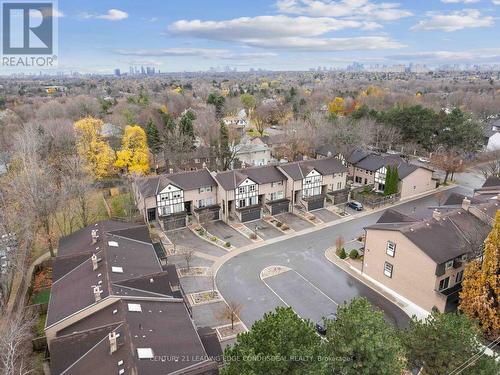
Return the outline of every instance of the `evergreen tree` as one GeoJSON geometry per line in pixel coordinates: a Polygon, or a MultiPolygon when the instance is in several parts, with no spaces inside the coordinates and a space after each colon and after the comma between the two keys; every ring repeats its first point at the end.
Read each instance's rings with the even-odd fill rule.
{"type": "Polygon", "coordinates": [[[326,361],[326,370],[324,374],[370,375],[374,374],[383,375],[401,374],[404,367],[404,352],[396,330],[384,320],[384,313],[380,310],[375,310],[365,298],[356,298],[348,304],[338,307],[336,320],[327,321],[327,337],[328,341],[324,343],[324,353],[323,358],[328,358],[332,361],[326,361]]]}
{"type": "MultiPolygon", "coordinates": [[[[481,351],[478,339],[478,331],[474,325],[465,315],[453,313],[434,313],[424,320],[412,319],[408,330],[402,333],[402,341],[407,351],[407,356],[411,367],[422,368],[422,375],[449,374],[475,355],[481,351]]],[[[459,373],[465,375],[482,375],[498,374],[499,368],[494,359],[484,354],[475,361],[471,361],[469,366],[459,373]]]]}
{"type": "Polygon", "coordinates": [[[216,119],[219,120],[223,117],[224,113],[224,109],[225,99],[224,97],[216,93],[210,93],[207,99],[207,104],[209,104],[214,105],[215,109],[216,119]]]}
{"type": "Polygon", "coordinates": [[[146,130],[147,140],[149,148],[153,154],[157,155],[160,151],[162,146],[161,138],[158,129],[152,119],[150,119],[147,124],[146,126],[146,130]]]}
{"type": "Polygon", "coordinates": [[[196,116],[194,112],[190,110],[187,110],[182,116],[179,122],[179,130],[182,135],[189,138],[190,140],[194,139],[194,132],[193,123],[196,118],[196,116]]]}
{"type": "Polygon", "coordinates": [[[220,373],[224,375],[257,374],[287,374],[291,375],[314,374],[321,374],[319,367],[318,355],[321,342],[321,338],[317,335],[311,322],[300,318],[291,308],[277,307],[275,311],[266,313],[262,319],[255,322],[250,331],[239,335],[235,344],[227,347],[224,353],[225,366],[220,373]]]}

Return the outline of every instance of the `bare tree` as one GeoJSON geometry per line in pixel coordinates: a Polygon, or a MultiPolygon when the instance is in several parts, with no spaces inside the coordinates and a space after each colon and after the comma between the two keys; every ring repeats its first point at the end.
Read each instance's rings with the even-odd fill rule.
{"type": "Polygon", "coordinates": [[[229,321],[231,324],[231,328],[233,331],[234,327],[234,323],[238,321],[239,321],[239,313],[240,315],[242,309],[242,305],[235,302],[234,302],[229,301],[226,305],[223,310],[219,313],[218,317],[220,320],[229,321]]]}
{"type": "Polygon", "coordinates": [[[36,314],[29,310],[14,312],[9,316],[4,318],[0,323],[0,372],[5,375],[24,375],[34,372],[33,365],[29,359],[31,352],[31,340],[33,337],[33,328],[37,320],[36,314]]]}
{"type": "Polygon", "coordinates": [[[188,272],[190,270],[191,262],[194,256],[194,250],[190,249],[185,249],[182,253],[183,259],[185,260],[188,272]]]}
{"type": "Polygon", "coordinates": [[[432,159],[433,163],[439,168],[445,171],[445,178],[443,183],[446,184],[448,180],[449,175],[451,174],[453,179],[454,173],[463,171],[465,168],[462,157],[458,152],[449,151],[451,152],[439,153],[435,154],[432,159]]]}

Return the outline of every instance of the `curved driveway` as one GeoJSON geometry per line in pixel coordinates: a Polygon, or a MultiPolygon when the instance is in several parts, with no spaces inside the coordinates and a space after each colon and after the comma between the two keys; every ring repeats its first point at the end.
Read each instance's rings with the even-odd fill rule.
{"type": "MultiPolygon", "coordinates": [[[[293,237],[246,252],[240,254],[228,260],[222,265],[217,274],[217,287],[227,301],[232,301],[242,304],[242,310],[240,316],[244,323],[249,327],[265,313],[272,310],[277,306],[285,305],[260,279],[260,272],[265,268],[272,265],[281,265],[289,267],[297,271],[329,297],[340,304],[358,296],[364,296],[374,305],[385,311],[386,319],[399,327],[405,327],[408,323],[408,316],[396,305],[378,293],[327,260],[324,255],[325,250],[333,245],[337,236],[342,235],[346,241],[356,237],[363,232],[363,228],[377,221],[383,212],[378,212],[309,233],[293,237]]],[[[432,215],[431,211],[424,207],[436,205],[436,198],[432,195],[401,204],[395,207],[398,211],[419,216],[432,215]]],[[[457,191],[461,188],[454,188],[446,192],[457,191]]],[[[330,311],[325,311],[326,316],[330,311]]]]}

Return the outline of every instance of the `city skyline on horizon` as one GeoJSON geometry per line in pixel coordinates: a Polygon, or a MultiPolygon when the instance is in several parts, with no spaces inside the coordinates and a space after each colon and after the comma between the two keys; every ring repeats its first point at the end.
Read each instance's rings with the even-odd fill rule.
{"type": "MultiPolygon", "coordinates": [[[[426,2],[362,0],[260,0],[236,5],[228,0],[219,0],[211,6],[197,0],[188,0],[180,4],[155,0],[142,5],[132,0],[93,2],[59,0],[56,15],[59,26],[59,65],[43,73],[70,72],[112,74],[115,68],[127,73],[130,66],[148,66],[164,72],[207,71],[214,67],[228,67],[239,70],[304,71],[314,67],[343,68],[355,62],[367,66],[382,66],[418,64],[434,67],[446,64],[453,66],[500,64],[500,46],[495,45],[494,30],[500,31],[497,22],[500,15],[500,0],[434,0],[426,2]]],[[[38,73],[39,68],[2,68],[2,74],[23,73],[38,73]]]]}

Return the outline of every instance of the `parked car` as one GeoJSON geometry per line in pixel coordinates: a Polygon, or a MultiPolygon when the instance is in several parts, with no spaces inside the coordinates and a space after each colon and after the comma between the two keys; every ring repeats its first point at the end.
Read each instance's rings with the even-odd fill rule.
{"type": "Polygon", "coordinates": [[[430,160],[428,158],[420,157],[418,159],[419,162],[426,163],[430,163],[430,160]]]}
{"type": "Polygon", "coordinates": [[[336,318],[336,313],[331,313],[329,314],[318,321],[315,326],[318,333],[322,335],[326,335],[327,330],[326,325],[326,321],[329,320],[335,320],[336,318]]]}
{"type": "Polygon", "coordinates": [[[352,200],[353,201],[348,202],[347,205],[349,207],[357,211],[361,211],[363,210],[363,206],[360,202],[352,200]]]}

